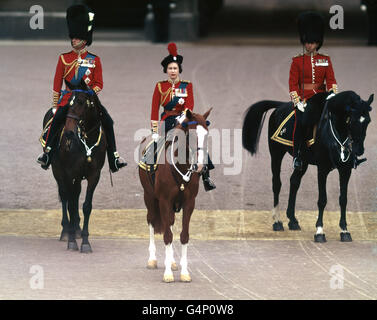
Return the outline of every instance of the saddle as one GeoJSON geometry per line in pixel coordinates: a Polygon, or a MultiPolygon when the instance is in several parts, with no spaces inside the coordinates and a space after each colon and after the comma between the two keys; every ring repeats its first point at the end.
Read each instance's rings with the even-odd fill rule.
{"type": "MultiPolygon", "coordinates": [[[[156,144],[153,140],[149,141],[143,150],[141,154],[141,158],[138,164],[139,167],[144,170],[150,172],[154,172],[157,170],[158,166],[159,160],[163,152],[165,144],[165,137],[161,136],[158,140],[156,144]]],[[[142,141],[142,143],[146,141],[148,139],[146,138],[142,141]]]]}
{"type": "MultiPolygon", "coordinates": [[[[293,147],[293,134],[295,119],[295,110],[289,113],[286,117],[280,124],[276,131],[275,131],[271,137],[271,139],[281,144],[293,147]]],[[[315,125],[311,131],[307,133],[305,139],[307,147],[309,147],[314,144],[316,139],[317,125],[315,125]]]]}
{"type": "Polygon", "coordinates": [[[44,121],[45,125],[44,126],[40,137],[39,140],[43,148],[45,148],[46,144],[47,133],[48,133],[50,126],[54,116],[54,113],[52,108],[49,108],[44,117],[44,121]]]}

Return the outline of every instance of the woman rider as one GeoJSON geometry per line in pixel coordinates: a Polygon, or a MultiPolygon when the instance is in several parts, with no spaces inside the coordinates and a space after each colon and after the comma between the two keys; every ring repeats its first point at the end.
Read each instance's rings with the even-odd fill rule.
{"type": "MultiPolygon", "coordinates": [[[[164,73],[167,73],[168,79],[157,83],[155,87],[152,100],[151,113],[152,138],[157,142],[159,130],[159,109],[161,105],[164,109],[160,121],[165,134],[176,125],[177,117],[181,115],[186,109],[193,110],[194,106],[193,87],[192,82],[181,80],[179,75],[182,71],[182,67],[183,57],[177,53],[177,48],[175,43],[169,43],[168,47],[169,55],[165,57],[161,63],[164,73]]],[[[203,170],[202,176],[205,189],[207,191],[217,188],[209,176],[209,170],[213,170],[214,166],[208,156],[208,163],[203,170]]]]}

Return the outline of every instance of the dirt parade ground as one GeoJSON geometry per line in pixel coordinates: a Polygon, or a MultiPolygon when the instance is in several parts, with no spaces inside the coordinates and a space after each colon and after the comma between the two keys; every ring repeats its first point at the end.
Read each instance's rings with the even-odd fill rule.
{"type": "MultiPolygon", "coordinates": [[[[339,184],[337,171],[330,172],[327,185],[328,202],[324,216],[324,229],[328,242],[323,244],[314,243],[318,188],[316,167],[310,167],[303,179],[297,198],[297,217],[301,225],[301,231],[289,231],[285,214],[289,190],[289,178],[292,172],[292,160],[288,155],[283,159],[280,208],[285,232],[272,232],[272,179],[267,141],[267,120],[262,132],[259,153],[253,159],[241,146],[241,130],[244,112],[251,104],[263,99],[289,101],[288,77],[291,58],[301,51],[298,45],[263,46],[259,45],[230,45],[178,43],[179,52],[184,56],[182,79],[193,82],[196,113],[203,113],[213,106],[210,116],[210,149],[216,169],[210,173],[218,188],[207,193],[201,185],[190,227],[190,243],[188,247],[188,260],[192,283],[179,283],[179,273],[175,273],[176,282],[169,284],[162,283],[165,250],[161,236],[157,237],[158,270],[148,270],[146,266],[148,255],[148,229],[142,188],[138,178],[137,163],[138,145],[142,137],[149,132],[152,94],[156,82],[165,78],[160,63],[167,53],[165,45],[155,45],[141,41],[129,42],[95,41],[89,50],[102,57],[104,88],[99,97],[114,119],[118,151],[128,161],[128,166],[112,176],[113,187],[106,162],[94,198],[89,230],[93,254],[83,254],[66,251],[66,243],[58,241],[60,230],[60,206],[56,184],[51,170],[45,171],[35,162],[42,149],[38,140],[41,133],[43,116],[52,103],[52,82],[59,53],[70,51],[69,42],[23,42],[1,41],[0,46],[1,102],[0,159],[0,299],[112,299],[139,300],[200,299],[227,300],[294,299],[377,299],[377,117],[375,101],[365,143],[365,156],[368,160],[352,172],[348,193],[348,227],[354,242],[342,244],[339,240],[339,184]],[[41,275],[43,281],[33,287],[33,276],[41,275]]],[[[365,100],[377,90],[376,47],[328,45],[323,52],[331,56],[340,90],[353,90],[365,100]]],[[[175,259],[179,262],[181,252],[179,240],[181,213],[177,213],[174,231],[175,259]]],[[[81,209],[86,184],[84,180],[80,203],[81,209]]]]}

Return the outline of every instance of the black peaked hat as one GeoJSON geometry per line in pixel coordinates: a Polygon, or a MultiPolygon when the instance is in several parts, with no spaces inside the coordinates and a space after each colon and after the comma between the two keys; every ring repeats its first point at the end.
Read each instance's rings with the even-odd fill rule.
{"type": "Polygon", "coordinates": [[[71,5],[67,10],[66,16],[69,34],[70,39],[76,38],[87,41],[87,47],[92,43],[92,38],[94,23],[94,13],[85,5],[71,5]]]}
{"type": "Polygon", "coordinates": [[[321,47],[323,43],[325,26],[324,19],[320,13],[309,11],[299,14],[298,19],[298,29],[300,37],[300,40],[302,44],[315,42],[319,43],[317,50],[321,47]]]}
{"type": "Polygon", "coordinates": [[[183,61],[183,57],[180,55],[178,55],[177,48],[176,44],[172,42],[173,43],[169,43],[168,46],[169,55],[165,57],[161,63],[162,66],[165,73],[167,72],[167,67],[170,63],[174,62],[178,64],[180,73],[182,72],[182,68],[181,66],[183,61]]]}

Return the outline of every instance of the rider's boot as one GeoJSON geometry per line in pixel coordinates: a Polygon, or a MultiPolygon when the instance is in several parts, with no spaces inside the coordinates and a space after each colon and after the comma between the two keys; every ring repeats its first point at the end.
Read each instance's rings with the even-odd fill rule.
{"type": "Polygon", "coordinates": [[[65,107],[58,107],[52,120],[48,134],[47,134],[45,147],[43,153],[39,155],[37,161],[43,169],[47,170],[49,167],[52,159],[52,155],[55,149],[57,142],[57,133],[62,122],[65,118],[69,107],[63,106],[65,107]]]}
{"type": "Polygon", "coordinates": [[[216,186],[212,180],[210,178],[209,171],[215,168],[209,156],[208,157],[208,165],[206,165],[203,169],[202,176],[203,184],[206,192],[214,189],[216,188],[216,186]]]}
{"type": "Polygon", "coordinates": [[[123,167],[128,166],[124,159],[120,157],[117,151],[116,147],[115,136],[113,126],[113,121],[105,108],[101,104],[101,122],[105,132],[107,141],[107,153],[109,166],[110,170],[114,173],[123,167]]]}

